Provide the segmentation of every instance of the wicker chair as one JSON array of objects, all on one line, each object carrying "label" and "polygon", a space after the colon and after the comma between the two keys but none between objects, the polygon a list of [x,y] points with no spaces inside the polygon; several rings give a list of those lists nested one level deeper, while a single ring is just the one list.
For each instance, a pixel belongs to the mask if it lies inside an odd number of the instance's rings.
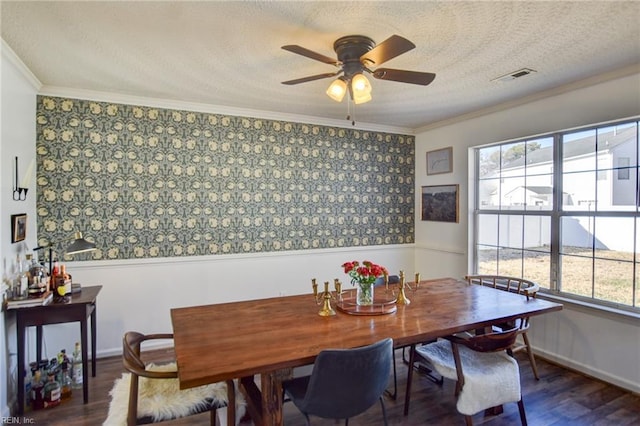
[{"label": "wicker chair", "polygon": [[[531,298],[535,298],[540,286],[532,281],[520,278],[496,275],[468,275],[464,278],[471,284],[487,286],[506,291],[520,294],[524,294],[527,299]],[[518,329],[518,335],[522,338],[521,342],[517,340],[511,349],[513,353],[526,350],[535,379],[540,380],[534,355],[527,333],[530,325],[530,321],[529,316],[518,320],[519,322],[513,322],[495,325],[500,329],[509,329],[515,327]]]}]

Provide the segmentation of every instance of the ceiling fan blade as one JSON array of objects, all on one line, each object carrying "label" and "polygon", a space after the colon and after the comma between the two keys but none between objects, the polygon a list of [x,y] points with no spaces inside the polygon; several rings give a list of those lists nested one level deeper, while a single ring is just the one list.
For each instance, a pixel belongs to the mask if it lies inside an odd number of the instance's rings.
[{"label": "ceiling fan blade", "polygon": [[437,74],[431,73],[421,72],[383,68],[379,68],[372,72],[372,74],[376,79],[387,80],[428,86],[435,78]]},{"label": "ceiling fan blade", "polygon": [[306,77],[282,82],[282,84],[289,85],[293,85],[306,82],[332,77],[337,75],[341,72],[340,71],[336,71],[338,72],[320,74]]},{"label": "ceiling fan blade", "polygon": [[416,47],[411,41],[397,35],[393,35],[377,45],[372,49],[360,57],[360,61],[366,60],[376,66],[378,66],[385,62],[410,50]]},{"label": "ceiling fan blade", "polygon": [[331,65],[338,66],[338,61],[334,58],[329,57],[315,52],[297,45],[286,45],[281,47],[282,49],[316,60]]}]

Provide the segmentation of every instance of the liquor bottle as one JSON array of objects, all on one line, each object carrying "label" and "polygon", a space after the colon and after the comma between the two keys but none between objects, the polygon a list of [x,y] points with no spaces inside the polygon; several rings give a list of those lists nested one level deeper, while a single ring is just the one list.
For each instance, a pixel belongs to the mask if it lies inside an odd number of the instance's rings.
[{"label": "liquor bottle", "polygon": [[48,374],[48,380],[44,387],[44,408],[52,408],[60,404],[61,391],[60,384],[56,381],[55,376],[55,371],[50,370]]},{"label": "liquor bottle", "polygon": [[72,396],[72,381],[69,372],[68,366],[68,362],[66,360],[62,362],[61,373],[62,378],[60,383],[61,387],[61,400],[64,401],[68,399]]},{"label": "liquor bottle", "polygon": [[44,408],[44,383],[42,382],[40,369],[34,372],[33,378],[31,384],[31,396],[32,410],[38,410]]},{"label": "liquor bottle", "polygon": [[32,409],[33,405],[33,394],[32,390],[34,385],[35,380],[36,372],[38,372],[38,364],[35,362],[31,362],[29,365],[29,372],[25,380],[25,394],[26,398],[25,409]]},{"label": "liquor bottle", "polygon": [[24,411],[28,411],[31,407],[31,389],[33,377],[31,373],[33,371],[31,370],[26,370],[25,368],[24,379],[25,391],[24,396],[25,394]]},{"label": "liquor bottle", "polygon": [[53,266],[51,272],[49,276],[49,286],[50,291],[54,292],[54,294],[57,294],[56,282],[56,278],[59,274],[60,271],[59,266],[57,261],[56,261]]},{"label": "liquor bottle", "polygon": [[28,296],[29,276],[28,272],[28,268],[25,264],[25,261],[21,259],[19,255],[17,256],[16,263],[15,288],[14,299],[26,299]]},{"label": "liquor bottle", "polygon": [[66,302],[70,301],[71,295],[71,279],[70,275],[66,271],[66,266],[61,263],[59,272],[55,279],[56,283],[57,295],[64,298]]},{"label": "liquor bottle", "polygon": [[83,364],[81,346],[80,342],[75,342],[75,348],[73,354],[73,364],[72,368],[73,384],[73,388],[79,389],[83,387]]}]

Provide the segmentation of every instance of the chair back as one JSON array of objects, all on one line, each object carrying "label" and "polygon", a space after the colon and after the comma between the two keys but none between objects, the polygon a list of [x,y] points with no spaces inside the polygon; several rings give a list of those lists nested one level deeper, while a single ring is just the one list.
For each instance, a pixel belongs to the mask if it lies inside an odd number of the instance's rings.
[{"label": "chair back", "polygon": [[145,364],[140,355],[142,343],[147,340],[168,339],[173,339],[173,334],[160,334],[144,335],[137,332],[129,331],[124,334],[123,339],[123,364],[126,370],[136,376],[161,379],[166,378],[177,378],[177,372],[167,371],[169,372],[163,372],[146,370]]},{"label": "chair back", "polygon": [[477,334],[467,338],[461,338],[454,335],[446,338],[452,342],[463,345],[477,352],[496,352],[509,349],[515,342],[519,329],[517,326],[508,330],[498,331],[482,334]]},{"label": "chair back", "polygon": [[[387,276],[388,282],[388,284],[397,284],[401,281],[400,280],[398,275],[389,275]],[[377,278],[374,283],[374,286],[378,286],[386,284],[385,283],[385,277],[383,276]]]},{"label": "chair back", "polygon": [[350,349],[331,349],[320,352],[315,361],[305,396],[299,407],[303,412],[325,418],[346,419],[362,413],[378,401],[383,394],[389,381],[392,365],[393,340],[388,338],[367,346]]},{"label": "chair back", "polygon": [[535,298],[538,290],[539,290],[539,285],[532,281],[522,278],[498,275],[466,275],[465,280],[470,284],[474,284],[491,287],[502,290],[526,295],[527,300],[531,297]]}]

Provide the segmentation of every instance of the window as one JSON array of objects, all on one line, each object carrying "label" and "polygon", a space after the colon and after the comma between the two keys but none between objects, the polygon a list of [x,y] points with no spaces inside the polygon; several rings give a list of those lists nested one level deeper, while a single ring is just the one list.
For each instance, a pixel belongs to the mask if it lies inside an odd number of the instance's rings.
[{"label": "window", "polygon": [[630,178],[630,172],[629,168],[630,162],[630,158],[628,157],[622,157],[618,159],[618,180],[629,180]]},{"label": "window", "polygon": [[546,291],[599,304],[640,312],[640,240],[639,121],[635,119],[546,135],[534,138],[506,142],[475,148],[475,189],[473,193],[474,219],[473,272],[524,277],[538,282]]}]

